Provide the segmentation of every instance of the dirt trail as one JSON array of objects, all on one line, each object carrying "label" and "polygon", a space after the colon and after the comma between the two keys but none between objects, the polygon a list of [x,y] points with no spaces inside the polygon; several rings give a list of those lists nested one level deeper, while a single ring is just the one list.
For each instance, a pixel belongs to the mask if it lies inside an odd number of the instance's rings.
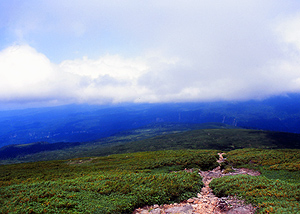
[{"label": "dirt trail", "polygon": [[[189,200],[179,203],[171,204],[147,206],[145,207],[136,209],[133,214],[173,214],[177,213],[188,214],[196,214],[200,213],[211,214],[251,214],[255,212],[255,208],[249,204],[247,205],[243,203],[244,202],[233,197],[227,197],[219,198],[214,195],[212,190],[209,186],[209,183],[215,178],[232,175],[241,174],[248,174],[254,176],[261,174],[255,171],[243,168],[241,169],[234,169],[234,172],[224,174],[221,170],[221,166],[219,166],[213,170],[207,171],[199,171],[199,173],[203,178],[204,187],[202,188],[200,193],[197,194],[197,197],[188,199]],[[226,160],[222,157],[224,153],[219,153],[219,159],[216,161],[220,164]]]}]

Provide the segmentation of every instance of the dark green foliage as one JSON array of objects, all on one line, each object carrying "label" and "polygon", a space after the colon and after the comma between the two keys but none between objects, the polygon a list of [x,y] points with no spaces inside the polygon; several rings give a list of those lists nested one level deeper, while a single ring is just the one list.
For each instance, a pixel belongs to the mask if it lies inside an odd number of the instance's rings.
[{"label": "dark green foliage", "polygon": [[147,152],[117,155],[94,158],[75,159],[67,161],[55,161],[41,162],[7,165],[0,166],[0,213],[40,213],[44,212],[55,213],[131,213],[134,208],[146,205],[176,202],[195,196],[200,190],[203,184],[199,175],[196,170],[192,173],[185,172],[183,169],[192,167],[199,168],[203,170],[211,169],[216,166],[217,151],[199,150],[180,150],[176,151],[169,151]]},{"label": "dark green foliage", "polygon": [[232,176],[227,176],[213,180],[210,185],[216,195],[220,196],[235,195],[240,196],[248,202],[258,206],[258,213],[299,213],[300,207],[300,150],[283,149],[279,150],[253,149],[242,149],[238,150],[234,150],[227,153],[227,166],[252,168],[260,171],[263,174],[255,177],[246,175]]},{"label": "dark green foliage", "polygon": [[105,149],[102,151],[109,152],[113,152],[113,149],[116,153],[121,152],[127,152],[146,151],[150,150],[152,151],[164,149],[213,149],[229,151],[233,149],[250,148],[285,148],[285,145],[282,136],[285,136],[294,139],[292,148],[300,148],[300,135],[285,133],[281,133],[278,139],[276,137],[278,133],[262,131],[239,129],[202,129],[179,133],[159,136],[152,138],[120,145]]},{"label": "dark green foliage", "polygon": [[227,153],[228,155],[227,162],[234,166],[245,166],[253,168],[262,167],[266,169],[277,170],[300,171],[300,150],[296,149],[292,150],[292,149],[268,150],[262,149],[243,149],[239,150],[234,150]]}]

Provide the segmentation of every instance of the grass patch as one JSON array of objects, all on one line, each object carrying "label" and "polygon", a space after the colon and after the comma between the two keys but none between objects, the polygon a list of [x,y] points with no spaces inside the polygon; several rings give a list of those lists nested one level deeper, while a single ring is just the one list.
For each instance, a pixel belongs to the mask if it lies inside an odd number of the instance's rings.
[{"label": "grass patch", "polygon": [[217,151],[209,150],[183,150],[171,151],[145,152],[107,156],[94,158],[74,159],[66,161],[53,161],[29,163],[0,166],[0,213],[41,213],[45,212],[52,213],[131,213],[135,208],[146,205],[176,202],[187,199],[196,195],[200,190],[203,185],[201,178],[197,172],[189,173],[180,170],[187,168],[199,168],[203,170],[207,170],[216,167]]},{"label": "grass patch", "polygon": [[263,176],[257,176],[255,177],[247,175],[238,175],[236,176],[227,176],[220,178],[215,179],[210,183],[210,187],[213,189],[215,194],[219,197],[227,196],[230,195],[234,196],[235,195],[244,199],[248,203],[258,206],[258,213],[298,213],[300,209],[299,203],[300,195],[300,184],[294,184],[286,182],[281,180],[277,180],[269,179]]}]

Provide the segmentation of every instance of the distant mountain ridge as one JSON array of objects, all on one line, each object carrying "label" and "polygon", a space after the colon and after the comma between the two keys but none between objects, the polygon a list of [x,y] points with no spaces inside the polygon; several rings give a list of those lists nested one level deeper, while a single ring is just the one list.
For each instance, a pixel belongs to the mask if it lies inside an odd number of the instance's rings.
[{"label": "distant mountain ridge", "polygon": [[149,104],[130,104],[108,105],[99,106],[93,105],[71,105],[43,108],[6,111],[0,111],[0,147],[12,144],[21,144],[37,142],[47,142],[51,143],[60,142],[84,142],[96,140],[101,138],[108,137],[123,131],[134,129],[154,123],[174,123],[197,124],[212,122],[217,122],[240,127],[246,128],[296,133],[300,133],[300,94],[290,94],[286,96],[278,96],[261,101],[227,102],[193,103],[171,103]]}]

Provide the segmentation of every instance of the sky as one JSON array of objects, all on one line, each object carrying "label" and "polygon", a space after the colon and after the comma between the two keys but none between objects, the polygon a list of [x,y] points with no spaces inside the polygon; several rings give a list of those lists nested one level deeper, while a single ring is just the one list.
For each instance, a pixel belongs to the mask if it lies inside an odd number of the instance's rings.
[{"label": "sky", "polygon": [[118,0],[42,0],[0,0],[0,106],[18,107],[48,106],[75,103],[99,104],[124,103],[196,102],[229,101],[263,99],[273,96],[291,93],[300,93],[300,1],[296,0],[210,0],[191,0],[187,1],[177,0],[128,0],[124,1]]}]

